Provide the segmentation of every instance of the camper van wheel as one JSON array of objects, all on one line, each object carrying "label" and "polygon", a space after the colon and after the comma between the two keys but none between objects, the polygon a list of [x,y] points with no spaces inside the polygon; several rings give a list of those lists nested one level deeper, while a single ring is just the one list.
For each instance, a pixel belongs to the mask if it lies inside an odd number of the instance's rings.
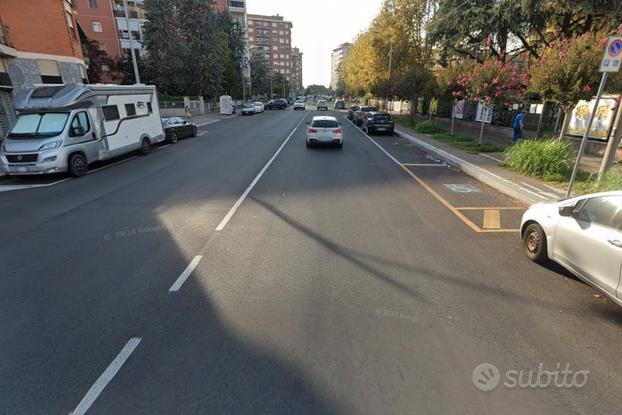
[{"label": "camper van wheel", "polygon": [[150,153],[151,151],[151,143],[149,139],[148,138],[144,138],[141,143],[141,148],[140,150],[141,154],[146,155]]},{"label": "camper van wheel", "polygon": [[86,175],[88,170],[88,164],[85,156],[79,153],[71,155],[69,161],[68,166],[70,174],[75,177],[82,177]]},{"label": "camper van wheel", "polygon": [[178,140],[177,134],[174,132],[172,132],[169,139],[171,144],[176,144]]}]

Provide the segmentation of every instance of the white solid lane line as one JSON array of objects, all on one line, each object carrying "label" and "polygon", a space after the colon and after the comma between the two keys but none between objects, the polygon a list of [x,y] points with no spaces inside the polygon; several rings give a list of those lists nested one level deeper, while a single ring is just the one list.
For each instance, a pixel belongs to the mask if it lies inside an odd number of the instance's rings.
[{"label": "white solid lane line", "polygon": [[194,258],[174,283],[169,289],[169,292],[177,292],[188,278],[202,259],[202,256],[199,255],[194,257]]},{"label": "white solid lane line", "polygon": [[106,369],[89,390],[77,406],[71,413],[71,415],[82,415],[86,413],[101,393],[118,372],[142,340],[139,338],[131,338],[112,362]]},{"label": "white solid lane line", "polygon": [[283,142],[271,158],[262,169],[254,179],[248,187],[240,197],[215,229],[217,231],[222,231],[251,191],[258,182],[269,167],[273,162],[284,147],[297,130],[302,123],[306,118],[309,112],[306,112],[304,116],[301,120]]}]

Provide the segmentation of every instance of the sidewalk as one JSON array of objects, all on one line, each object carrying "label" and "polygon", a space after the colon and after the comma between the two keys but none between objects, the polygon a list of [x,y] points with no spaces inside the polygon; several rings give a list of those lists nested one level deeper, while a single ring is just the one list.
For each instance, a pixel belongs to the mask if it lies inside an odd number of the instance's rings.
[{"label": "sidewalk", "polygon": [[238,116],[238,114],[230,115],[222,115],[218,112],[209,112],[209,113],[194,115],[186,119],[194,123],[199,127],[211,124],[225,119],[229,119]]},{"label": "sidewalk", "polygon": [[503,153],[481,154],[474,154],[453,148],[446,144],[437,141],[424,134],[420,134],[409,128],[401,126],[395,130],[401,136],[409,140],[419,147],[437,157],[445,160],[459,168],[465,173],[511,197],[529,205],[545,201],[554,200],[564,197],[565,193],[562,188],[531,177],[510,171],[500,166],[503,161]]},{"label": "sidewalk", "polygon": [[[512,143],[512,130],[506,127],[502,127],[486,124],[484,132],[483,142],[491,143],[503,148],[509,147]],[[454,127],[455,133],[472,138],[475,140],[479,140],[480,124],[472,121],[465,121],[456,119]],[[602,157],[584,153],[581,162],[580,169],[592,173],[598,173],[601,163]],[[451,130],[451,119],[442,117],[433,117],[432,120],[447,131]],[[536,130],[525,130],[525,138],[536,138]],[[494,157],[503,161],[504,153],[487,153]],[[416,118],[422,121],[430,118],[421,116]],[[544,133],[544,137],[550,136],[550,133]]]}]

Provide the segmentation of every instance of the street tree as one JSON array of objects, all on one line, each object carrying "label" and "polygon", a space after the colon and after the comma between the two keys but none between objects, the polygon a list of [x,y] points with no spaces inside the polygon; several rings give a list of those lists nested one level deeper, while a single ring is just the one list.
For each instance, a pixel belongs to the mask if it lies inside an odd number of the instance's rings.
[{"label": "street tree", "polygon": [[529,85],[530,81],[530,77],[526,72],[522,71],[521,66],[517,63],[507,63],[494,59],[489,59],[480,65],[476,65],[470,73],[465,73],[458,83],[465,87],[468,97],[477,102],[481,102],[483,109],[481,116],[481,125],[479,139],[479,143],[482,143],[485,121],[489,113],[493,106],[500,108],[520,99],[522,94]]},{"label": "street tree", "polygon": [[430,36],[437,43],[441,60],[446,60],[458,56],[469,57],[482,62],[490,56],[503,61],[518,53],[525,52],[534,58],[539,59],[541,49],[548,47],[552,39],[560,35],[567,37],[574,37],[587,33],[614,30],[622,19],[622,2],[613,0],[598,1],[590,0],[568,0],[548,1],[526,0],[474,0],[467,2],[460,0],[439,0],[437,9],[430,25]]},{"label": "street tree", "polygon": [[268,67],[268,62],[263,51],[261,50],[252,50],[250,61],[251,73],[251,79],[252,93],[258,95],[269,96],[270,93],[271,77],[272,76]]},{"label": "street tree", "polygon": [[290,83],[283,74],[278,72],[274,72],[272,77],[273,93],[280,95],[283,99],[289,96],[290,87]]},{"label": "street tree", "polygon": [[83,47],[85,58],[85,62],[87,65],[87,76],[90,83],[122,83],[125,78],[124,66],[121,58],[113,58],[101,47],[101,43],[93,39],[85,39],[83,42]]},{"label": "street tree", "polygon": [[452,101],[451,121],[451,130],[450,132],[453,136],[454,130],[455,110],[455,106],[458,101],[466,98],[467,91],[466,86],[462,81],[464,75],[472,72],[477,63],[474,59],[461,59],[450,61],[446,66],[436,70],[435,74],[436,80],[437,91],[440,96]]},{"label": "street tree", "polygon": [[559,104],[564,111],[564,118],[558,139],[563,138],[567,130],[571,112],[580,100],[590,99],[594,94],[600,78],[599,67],[604,48],[606,37],[594,34],[584,34],[574,38],[561,37],[551,42],[551,46],[543,50],[540,59],[531,62],[529,69],[532,79],[530,90],[545,99]]}]

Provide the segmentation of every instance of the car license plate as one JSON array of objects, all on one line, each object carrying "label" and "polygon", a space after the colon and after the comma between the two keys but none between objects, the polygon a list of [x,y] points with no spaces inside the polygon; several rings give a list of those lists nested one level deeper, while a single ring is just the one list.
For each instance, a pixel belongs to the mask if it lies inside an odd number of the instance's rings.
[{"label": "car license plate", "polygon": [[386,131],[386,128],[384,127],[378,127],[377,130],[380,131]]}]

